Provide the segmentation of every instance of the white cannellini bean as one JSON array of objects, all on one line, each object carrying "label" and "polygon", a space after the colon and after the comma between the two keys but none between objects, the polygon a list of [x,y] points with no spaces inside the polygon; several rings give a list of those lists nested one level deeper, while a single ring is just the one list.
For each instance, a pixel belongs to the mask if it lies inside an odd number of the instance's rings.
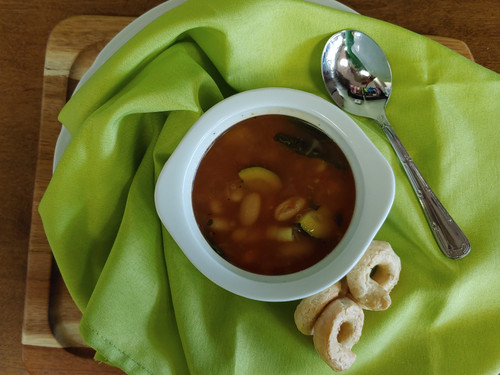
[{"label": "white cannellini bean", "polygon": [[297,196],[289,198],[278,205],[275,210],[274,216],[277,221],[286,221],[292,219],[296,215],[304,208],[306,204],[306,200],[304,198]]},{"label": "white cannellini bean", "polygon": [[260,231],[253,227],[241,227],[235,229],[231,234],[233,241],[237,242],[246,243],[251,243],[260,241],[264,238],[264,234]]},{"label": "white cannellini bean", "polygon": [[241,224],[245,226],[249,226],[255,223],[259,217],[261,206],[261,198],[258,193],[252,192],[245,196],[242,201],[240,207],[239,217]]},{"label": "white cannellini bean", "polygon": [[222,203],[218,200],[211,200],[209,204],[211,212],[214,214],[220,214],[223,212],[223,208]]}]

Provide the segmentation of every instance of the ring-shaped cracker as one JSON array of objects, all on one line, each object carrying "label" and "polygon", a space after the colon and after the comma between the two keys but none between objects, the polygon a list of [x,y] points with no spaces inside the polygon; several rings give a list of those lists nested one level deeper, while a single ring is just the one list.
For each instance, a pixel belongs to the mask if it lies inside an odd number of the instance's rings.
[{"label": "ring-shaped cracker", "polygon": [[323,360],[334,370],[338,372],[348,369],[354,363],[356,356],[351,349],[358,342],[360,338],[364,321],[364,314],[362,309],[357,303],[346,297],[333,300],[323,311],[318,318],[315,325],[313,340],[316,350]]},{"label": "ring-shaped cracker", "polygon": [[370,245],[361,259],[347,275],[346,277],[349,290],[354,299],[364,308],[370,310],[379,311],[387,309],[391,303],[390,292],[398,282],[401,269],[401,261],[388,242],[374,240]]},{"label": "ring-shaped cracker", "polygon": [[306,335],[312,335],[314,330],[314,325],[318,317],[327,304],[340,296],[345,296],[347,293],[347,284],[344,278],[329,287],[323,291],[303,299],[296,308],[294,315],[295,324],[300,332]]}]

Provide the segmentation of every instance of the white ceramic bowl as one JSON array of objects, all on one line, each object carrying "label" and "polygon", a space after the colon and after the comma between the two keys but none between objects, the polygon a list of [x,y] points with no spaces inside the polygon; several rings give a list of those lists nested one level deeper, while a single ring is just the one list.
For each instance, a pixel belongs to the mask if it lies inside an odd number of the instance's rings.
[{"label": "white ceramic bowl", "polygon": [[[161,171],[155,190],[155,201],[159,217],[180,248],[198,270],[215,283],[229,291],[248,298],[265,301],[284,301],[300,299],[321,291],[342,278],[359,260],[389,213],[394,198],[395,184],[393,172],[383,156],[352,119],[331,103],[317,96],[301,91],[282,88],[265,88],[245,92],[229,97],[208,110],[193,126],[182,140]],[[192,184],[199,164],[206,151],[220,134],[233,125],[247,118],[264,114],[284,114],[302,119],[316,126],[333,139],[343,150],[352,168],[356,186],[356,200],[354,212],[350,225],[344,237],[334,250],[318,263],[302,271],[291,274],[275,276],[261,275],[242,270],[226,261],[213,250],[200,231],[193,213],[192,202]]]}]

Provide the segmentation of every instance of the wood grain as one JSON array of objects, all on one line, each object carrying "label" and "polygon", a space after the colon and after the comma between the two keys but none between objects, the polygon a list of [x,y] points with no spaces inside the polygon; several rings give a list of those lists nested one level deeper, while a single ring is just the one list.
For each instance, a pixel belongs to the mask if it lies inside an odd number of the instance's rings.
[{"label": "wood grain", "polygon": [[[125,17],[86,16],[70,17],[58,24],[51,34],[47,44],[44,72],[44,80],[39,147],[33,199],[32,222],[28,253],[28,268],[26,284],[25,310],[22,337],[24,363],[31,374],[42,374],[49,370],[63,373],[67,373],[76,368],[81,373],[121,373],[117,369],[92,361],[90,347],[83,352],[73,349],[86,347],[78,332],[78,326],[81,314],[73,302],[63,283],[52,256],[38,211],[38,205],[51,178],[54,149],[61,125],[57,120],[57,115],[66,102],[74,86],[90,66],[101,49],[121,30],[134,19]],[[66,351],[62,348],[73,348]]]},{"label": "wood grain", "polygon": [[[32,374],[55,373],[69,373],[72,368],[77,368],[80,374],[93,373],[119,373],[119,370],[92,361],[92,350],[85,345],[78,332],[78,326],[81,315],[66,289],[51,255],[51,251],[46,239],[38,210],[38,205],[52,175],[52,160],[56,140],[61,128],[56,116],[67,100],[75,84],[91,65],[99,52],[113,36],[134,19],[133,18],[92,16],[81,16],[67,19],[60,23],[51,34],[47,45],[44,72],[44,81],[38,161],[34,190],[31,232],[29,247],[28,266],[23,334],[22,339],[25,365]],[[471,59],[473,58],[466,44],[458,40],[442,37],[430,37]]]},{"label": "wood grain", "polygon": [[73,1],[53,0],[0,0],[0,217],[0,375],[25,375],[27,371],[22,359],[23,352],[21,343],[27,268],[33,197],[39,138],[43,80],[43,68],[47,41],[50,33],[60,21],[74,15],[87,14],[117,16],[139,16],[164,0],[143,0],[139,1],[119,0],[77,0]]}]

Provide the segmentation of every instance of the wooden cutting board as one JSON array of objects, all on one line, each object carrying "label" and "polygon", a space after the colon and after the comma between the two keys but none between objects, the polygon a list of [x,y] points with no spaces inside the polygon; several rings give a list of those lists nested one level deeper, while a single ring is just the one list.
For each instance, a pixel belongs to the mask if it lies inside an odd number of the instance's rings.
[{"label": "wooden cutting board", "polygon": [[[28,259],[24,319],[22,336],[23,358],[27,370],[32,374],[124,374],[119,369],[93,361],[94,351],[85,344],[79,335],[78,328],[81,314],[73,302],[63,282],[53,259],[50,247],[46,238],[38,211],[38,205],[52,175],[52,165],[55,146],[61,127],[57,119],[58,114],[70,96],[79,80],[91,65],[99,52],[114,36],[135,18],[128,17],[86,16],[76,16],[63,21],[55,27],[49,38],[46,51],[43,94],[37,167],[35,181]],[[470,59],[473,58],[467,45],[461,41],[443,37],[430,37]]]}]

